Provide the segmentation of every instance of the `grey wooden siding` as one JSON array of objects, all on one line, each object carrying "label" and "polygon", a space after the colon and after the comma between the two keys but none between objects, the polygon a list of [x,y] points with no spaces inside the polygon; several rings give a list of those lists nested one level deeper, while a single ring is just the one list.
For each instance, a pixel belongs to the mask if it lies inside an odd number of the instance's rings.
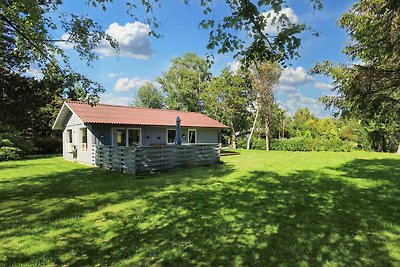
[{"label": "grey wooden siding", "polygon": [[98,145],[111,145],[112,143],[112,139],[111,126],[106,124],[92,124],[93,144]]},{"label": "grey wooden siding", "polygon": [[[89,128],[90,128],[92,135],[92,144],[97,145],[105,145],[109,146],[113,145],[112,139],[113,139],[112,129],[117,128],[127,129],[130,128],[141,128],[141,145],[144,146],[167,145],[167,129],[176,129],[172,126],[168,127],[135,126],[129,125],[92,124]],[[220,129],[210,128],[202,128],[186,127],[182,127],[181,134],[185,135],[182,139],[182,144],[188,144],[188,129],[196,129],[197,135],[197,144],[219,144],[219,135]]]},{"label": "grey wooden siding", "polygon": [[126,147],[104,146],[98,146],[94,149],[95,165],[99,167],[132,173],[151,172],[167,169],[176,168],[181,166],[196,165],[202,165],[215,164],[219,162],[220,154],[220,147],[216,144],[199,144],[197,145],[173,145],[154,147]]},{"label": "grey wooden siding", "polygon": [[154,127],[142,127],[142,146],[162,145],[166,145],[166,128]]},{"label": "grey wooden siding", "polygon": [[197,131],[197,143],[219,143],[219,137],[220,129],[206,128],[198,128]]}]

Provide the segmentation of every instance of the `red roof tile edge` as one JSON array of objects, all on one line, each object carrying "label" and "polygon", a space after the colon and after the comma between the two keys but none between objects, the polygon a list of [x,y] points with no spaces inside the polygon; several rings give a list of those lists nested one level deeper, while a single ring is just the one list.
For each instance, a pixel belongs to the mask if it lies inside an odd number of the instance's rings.
[{"label": "red roof tile edge", "polygon": [[181,118],[183,127],[192,127],[215,128],[223,129],[228,127],[216,120],[210,118],[204,114],[196,112],[190,112],[175,110],[164,110],[149,108],[136,107],[98,103],[92,106],[85,102],[79,101],[65,101],[68,107],[85,123],[110,124],[142,125],[149,126],[175,126],[175,120],[178,115]]}]

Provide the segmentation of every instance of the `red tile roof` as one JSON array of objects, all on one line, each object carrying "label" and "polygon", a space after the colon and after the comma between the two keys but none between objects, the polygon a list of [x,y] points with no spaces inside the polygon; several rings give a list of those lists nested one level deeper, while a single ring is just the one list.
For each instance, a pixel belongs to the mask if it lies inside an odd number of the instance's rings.
[{"label": "red tile roof", "polygon": [[176,122],[176,117],[179,116],[181,120],[181,126],[186,127],[226,128],[229,128],[227,126],[203,114],[194,112],[189,112],[170,110],[163,110],[147,108],[142,108],[126,106],[122,106],[103,104],[96,104],[94,107],[84,102],[66,101],[67,106],[85,123],[106,124],[118,124],[160,126],[175,126]]}]

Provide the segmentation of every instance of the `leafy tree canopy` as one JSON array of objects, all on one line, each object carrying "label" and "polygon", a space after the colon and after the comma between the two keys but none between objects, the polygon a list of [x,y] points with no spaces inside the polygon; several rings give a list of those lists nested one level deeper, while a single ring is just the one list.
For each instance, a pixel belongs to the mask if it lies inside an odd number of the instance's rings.
[{"label": "leafy tree canopy", "polygon": [[210,79],[211,75],[209,72],[208,65],[205,59],[199,57],[193,53],[187,53],[180,57],[172,58],[170,69],[157,79],[166,95],[165,100],[166,106],[168,109],[190,111],[199,111],[199,103],[200,95],[205,85],[204,83]]},{"label": "leafy tree canopy", "polygon": [[351,115],[362,119],[366,125],[372,122],[376,125],[383,123],[387,125],[394,124],[399,128],[400,102],[400,2],[396,0],[359,0],[339,21],[340,26],[347,30],[352,40],[344,50],[351,60],[355,60],[354,64],[336,64],[329,62],[318,63],[313,69],[313,73],[329,75],[334,79],[334,89],[339,95],[322,99],[327,105],[339,108],[343,115]]},{"label": "leafy tree canopy", "polygon": [[140,87],[137,93],[136,98],[133,104],[134,106],[151,108],[162,109],[164,106],[164,100],[161,92],[155,87],[153,83],[148,82],[144,85]]},{"label": "leafy tree canopy", "polygon": [[214,78],[203,91],[201,95],[202,99],[204,99],[205,111],[209,116],[218,120],[230,127],[231,140],[234,148],[236,148],[236,132],[242,132],[248,130],[249,119],[251,115],[250,109],[254,100],[254,96],[251,90],[251,87],[246,74],[239,71],[238,73],[234,73],[227,69],[224,69],[220,76]]},{"label": "leafy tree canopy", "polygon": [[[97,56],[94,50],[105,38],[113,48],[118,48],[118,42],[105,33],[104,29],[88,15],[71,14],[59,11],[62,0],[43,0],[37,1],[15,0],[2,0],[0,4],[0,34],[2,41],[0,45],[0,67],[16,70],[28,68],[34,63],[42,66],[49,62],[54,63],[57,57],[61,57],[66,65],[64,70],[55,65],[65,76],[70,75],[74,73],[68,66],[69,59],[55,43],[56,41],[69,42],[79,54],[80,58],[90,64]],[[293,24],[284,13],[279,13],[282,9],[289,6],[287,0],[261,0],[257,1],[245,0],[228,0],[224,2],[228,8],[228,13],[219,19],[214,16],[213,7],[215,0],[199,0],[205,18],[199,22],[201,27],[210,31],[208,47],[212,56],[213,51],[220,53],[234,52],[246,61],[259,60],[271,60],[283,62],[288,59],[298,56],[298,51],[301,39],[296,35],[306,29],[305,24]],[[134,20],[140,20],[152,27],[150,34],[159,37],[157,30],[159,23],[154,10],[169,2],[158,0],[124,0],[126,11]],[[113,0],[86,0],[86,4],[106,11],[109,6],[113,4]],[[64,31],[69,37],[63,41],[52,35],[56,29]],[[266,31],[269,24],[275,24],[279,32],[271,34]],[[322,0],[309,0],[317,10],[322,8]],[[92,91],[97,94],[102,89],[97,86],[93,86]],[[248,37],[243,39],[237,32],[241,32]],[[144,17],[138,17],[139,11],[144,11]],[[190,0],[184,0],[184,4],[189,4]]]}]

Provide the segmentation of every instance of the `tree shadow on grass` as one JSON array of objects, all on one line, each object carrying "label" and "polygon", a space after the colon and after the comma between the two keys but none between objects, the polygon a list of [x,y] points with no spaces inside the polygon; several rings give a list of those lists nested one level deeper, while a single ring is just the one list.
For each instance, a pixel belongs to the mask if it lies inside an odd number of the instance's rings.
[{"label": "tree shadow on grass", "polygon": [[[17,250],[7,251],[6,265],[32,262],[36,260],[59,265],[109,265],[144,266],[151,265],[174,266],[184,265],[225,266],[237,265],[254,266],[322,266],[329,263],[341,266],[394,266],[400,263],[394,254],[400,251],[399,234],[395,229],[399,227],[400,183],[398,161],[389,159],[375,160],[361,160],[357,159],[335,169],[312,171],[298,171],[285,175],[264,171],[256,171],[230,180],[225,178],[234,170],[227,165],[189,169],[176,174],[171,172],[136,180],[129,176],[95,169],[87,169],[66,173],[62,176],[49,176],[32,179],[32,187],[20,188],[16,185],[6,192],[2,192],[0,201],[20,201],[13,207],[22,209],[19,215],[2,213],[0,227],[14,228],[10,235],[27,234],[26,229],[30,223],[54,225],[59,230],[53,236],[48,234],[47,227],[39,228],[38,235],[54,244],[50,249],[30,255]],[[23,211],[23,200],[34,198],[26,208],[35,209],[34,201],[41,203],[36,211]],[[59,212],[52,212],[50,206],[54,198],[61,199],[53,205],[61,208]],[[30,221],[25,219],[25,215],[37,212],[42,215]]]}]

